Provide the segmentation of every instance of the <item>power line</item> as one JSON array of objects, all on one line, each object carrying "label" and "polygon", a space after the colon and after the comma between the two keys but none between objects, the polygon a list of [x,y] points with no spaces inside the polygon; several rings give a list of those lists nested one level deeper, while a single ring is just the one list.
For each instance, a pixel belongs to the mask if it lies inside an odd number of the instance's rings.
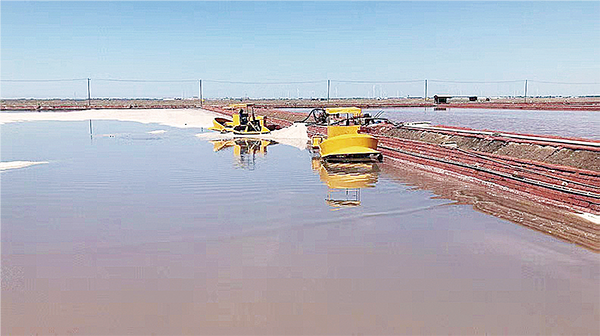
[{"label": "power line", "polygon": [[484,84],[505,83],[518,83],[526,81],[524,80],[513,80],[493,81],[459,81],[441,80],[437,80],[433,79],[427,81],[432,82],[446,83],[467,84]]},{"label": "power line", "polygon": [[368,84],[382,84],[403,83],[421,83],[425,80],[404,80],[384,81],[373,81],[353,80],[331,80],[331,82],[346,83]]},{"label": "power line", "polygon": [[297,84],[309,84],[324,83],[327,81],[325,80],[306,81],[278,82],[255,82],[237,81],[215,80],[203,80],[206,82],[218,83],[233,84],[241,84],[262,85],[276,85]]},{"label": "power line", "polygon": [[546,81],[532,80],[528,80],[531,82],[541,83],[552,84],[556,84],[575,85],[599,85],[600,83],[596,82],[582,83],[584,82],[562,82]]},{"label": "power line", "polygon": [[162,80],[140,79],[115,79],[105,78],[102,78],[98,79],[91,79],[95,81],[114,82],[137,82],[158,83],[175,83],[192,82],[197,83],[199,79],[193,79],[171,80]]},{"label": "power line", "polygon": [[89,78],[78,78],[74,79],[0,79],[0,81],[7,82],[59,82],[80,81],[85,81]]},{"label": "power line", "polygon": [[[299,81],[280,82],[258,81],[240,81],[218,80],[209,80],[202,80],[206,82],[230,84],[268,85],[304,84],[314,84],[327,82],[327,80]],[[199,79],[179,79],[165,80],[143,79],[128,79],[106,78],[90,78],[94,81],[117,82],[137,82],[160,83],[182,83],[189,82],[197,83]],[[372,84],[414,83],[421,83],[426,79],[412,80],[366,81],[367,80],[343,80],[331,79],[330,82],[345,83]],[[467,84],[482,84],[505,83],[513,83],[524,82],[525,80],[480,81],[461,81],[445,80],[429,79],[428,82]],[[69,79],[0,79],[3,82],[58,82],[85,81],[89,78],[71,78]],[[531,82],[551,84],[576,85],[599,85],[599,82],[566,82],[554,81],[528,80]]]}]

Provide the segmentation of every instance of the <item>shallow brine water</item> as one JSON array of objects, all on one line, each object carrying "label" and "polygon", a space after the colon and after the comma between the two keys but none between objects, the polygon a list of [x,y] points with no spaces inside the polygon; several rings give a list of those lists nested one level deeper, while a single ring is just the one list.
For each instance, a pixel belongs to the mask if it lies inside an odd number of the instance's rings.
[{"label": "shallow brine water", "polygon": [[478,211],[406,182],[384,164],[373,166],[323,166],[312,160],[309,151],[267,141],[209,142],[194,135],[202,130],[112,121],[94,121],[90,137],[89,122],[62,122],[40,121],[1,125],[2,161],[36,161],[49,163],[1,172],[2,266],[2,334],[266,334],[381,334],[500,333],[504,334],[567,333],[598,334],[600,270],[596,253]]},{"label": "shallow brine water", "polygon": [[[395,121],[406,122],[429,121],[434,125],[456,126],[482,130],[489,130],[530,134],[549,135],[568,137],[575,137],[600,140],[600,112],[596,111],[524,110],[487,109],[449,108],[445,110],[434,110],[434,108],[375,108],[371,109],[364,109],[363,112],[373,115],[383,112],[381,116]],[[308,113],[311,109],[286,109],[288,110]]]}]

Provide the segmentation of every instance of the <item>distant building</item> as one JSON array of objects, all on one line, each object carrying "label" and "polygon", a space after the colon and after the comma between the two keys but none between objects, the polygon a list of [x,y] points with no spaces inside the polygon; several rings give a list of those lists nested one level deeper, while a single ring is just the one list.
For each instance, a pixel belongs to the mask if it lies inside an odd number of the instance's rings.
[{"label": "distant building", "polygon": [[445,104],[449,103],[450,99],[460,101],[464,101],[469,100],[467,101],[473,102],[477,101],[478,97],[476,96],[460,96],[440,95],[434,95],[434,103],[437,104]]},{"label": "distant building", "polygon": [[448,100],[453,97],[452,96],[442,95],[434,95],[434,103],[437,104],[444,104],[448,103]]}]

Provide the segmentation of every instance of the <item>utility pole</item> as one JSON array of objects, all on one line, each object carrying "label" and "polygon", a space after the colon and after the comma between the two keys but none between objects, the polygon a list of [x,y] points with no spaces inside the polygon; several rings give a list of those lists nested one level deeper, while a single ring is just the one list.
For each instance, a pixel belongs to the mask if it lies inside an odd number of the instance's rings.
[{"label": "utility pole", "polygon": [[424,89],[425,87],[424,93],[425,91],[424,95],[424,99],[427,100],[428,90],[428,82],[426,78],[424,81]]},{"label": "utility pole", "polygon": [[330,81],[328,78],[327,83],[327,102],[329,102],[330,98]]},{"label": "utility pole", "polygon": [[526,78],[525,82],[524,97],[524,101],[526,104],[527,100],[527,95],[528,85],[528,81]]},{"label": "utility pole", "polygon": [[203,104],[203,98],[202,85],[202,81],[201,79],[198,81],[199,85],[199,95],[200,105],[202,108]]},{"label": "utility pole", "polygon": [[87,78],[87,83],[88,99],[88,107],[92,106],[91,105],[91,96],[90,83],[91,79],[89,78]]}]

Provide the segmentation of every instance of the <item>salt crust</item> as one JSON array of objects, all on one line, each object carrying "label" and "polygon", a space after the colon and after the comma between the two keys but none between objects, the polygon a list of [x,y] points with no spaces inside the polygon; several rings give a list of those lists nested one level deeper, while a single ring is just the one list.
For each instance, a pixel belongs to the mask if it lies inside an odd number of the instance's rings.
[{"label": "salt crust", "polygon": [[11,161],[7,162],[0,162],[0,171],[23,168],[35,165],[43,164],[47,164],[49,162],[45,161],[40,161],[36,162],[32,161]]},{"label": "salt crust", "polygon": [[580,217],[596,224],[599,224],[600,226],[600,215],[596,215],[589,213],[576,213],[575,215],[579,216]]},{"label": "salt crust", "polygon": [[213,112],[201,109],[147,109],[141,110],[107,109],[95,110],[91,110],[62,112],[20,112],[0,113],[0,124],[16,122],[35,121],[75,121],[98,120],[106,120],[129,121],[147,124],[154,123],[172,127],[183,128],[207,128],[212,126],[212,120],[219,115]]}]

